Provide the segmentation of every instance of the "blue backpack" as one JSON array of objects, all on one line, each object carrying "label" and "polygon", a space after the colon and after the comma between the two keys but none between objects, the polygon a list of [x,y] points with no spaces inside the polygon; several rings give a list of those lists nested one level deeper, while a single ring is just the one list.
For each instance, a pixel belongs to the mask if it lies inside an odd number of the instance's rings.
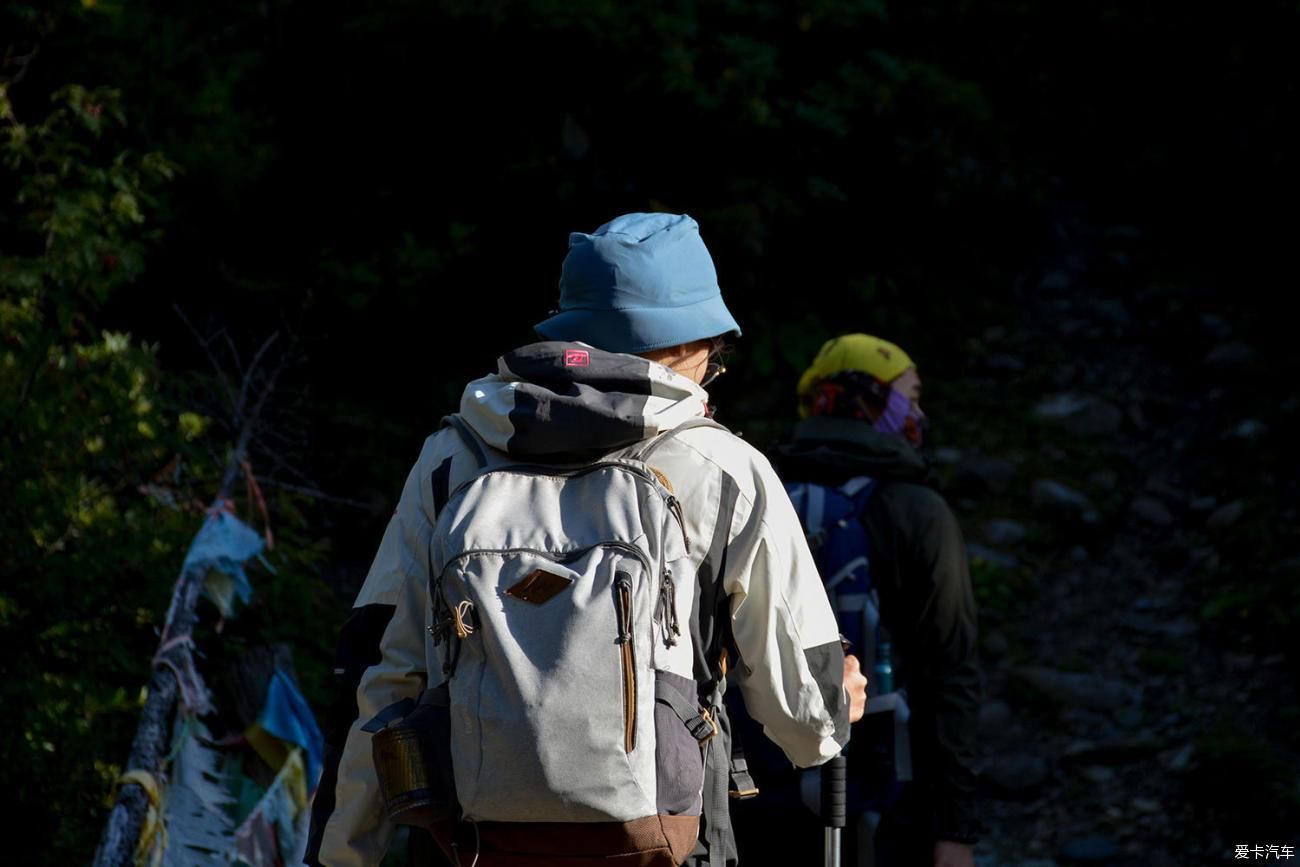
[{"label": "blue backpack", "polygon": [[851,652],[858,656],[869,676],[875,663],[880,621],[877,597],[872,585],[868,557],[868,540],[861,516],[877,485],[874,479],[858,476],[838,488],[812,483],[787,483],[785,487],[799,517],[819,571],[837,616],[842,634],[850,643]]},{"label": "blue backpack", "polygon": [[912,778],[906,694],[894,681],[891,646],[882,630],[878,595],[872,583],[869,560],[869,542],[862,516],[878,485],[869,477],[856,477],[837,487],[812,483],[789,483],[785,486],[801,522],[842,633],[869,678],[867,714],[855,728],[848,752],[851,781],[850,800],[858,813],[886,808],[898,796],[900,784]]}]

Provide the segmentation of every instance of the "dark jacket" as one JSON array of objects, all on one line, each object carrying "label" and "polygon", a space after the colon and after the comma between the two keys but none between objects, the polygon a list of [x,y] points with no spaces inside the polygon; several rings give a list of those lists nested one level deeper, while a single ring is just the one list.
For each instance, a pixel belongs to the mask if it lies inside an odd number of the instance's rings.
[{"label": "dark jacket", "polygon": [[785,480],[838,485],[858,475],[879,481],[862,517],[868,536],[871,575],[879,594],[882,620],[898,653],[898,668],[909,695],[914,776],[923,818],[936,839],[973,842],[979,831],[974,809],[976,735],[980,690],[976,643],[977,622],[964,542],[958,522],[942,496],[925,484],[926,463],[902,437],[878,432],[864,422],[818,417],[799,422],[788,441],[777,448],[776,466]]}]

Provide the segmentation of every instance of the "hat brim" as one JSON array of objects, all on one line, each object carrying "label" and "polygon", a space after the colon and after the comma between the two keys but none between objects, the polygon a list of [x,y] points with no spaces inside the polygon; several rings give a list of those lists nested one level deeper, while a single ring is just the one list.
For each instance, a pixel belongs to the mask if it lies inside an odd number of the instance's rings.
[{"label": "hat brim", "polygon": [[534,330],[546,340],[580,341],[609,352],[638,353],[674,346],[731,333],[740,336],[740,328],[726,307],[720,294],[695,303],[678,307],[628,308],[613,310],[572,309],[562,311],[534,326]]}]

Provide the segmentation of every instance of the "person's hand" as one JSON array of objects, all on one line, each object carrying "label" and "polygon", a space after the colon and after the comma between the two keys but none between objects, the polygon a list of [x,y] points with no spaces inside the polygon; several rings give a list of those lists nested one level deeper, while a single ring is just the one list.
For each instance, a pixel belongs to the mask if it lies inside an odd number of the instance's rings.
[{"label": "person's hand", "polygon": [[973,845],[950,841],[938,841],[934,848],[934,867],[974,867]]},{"label": "person's hand", "polygon": [[849,698],[849,722],[854,723],[861,719],[865,712],[867,697],[866,693],[868,680],[862,672],[858,659],[852,655],[845,655],[844,663],[843,686]]}]

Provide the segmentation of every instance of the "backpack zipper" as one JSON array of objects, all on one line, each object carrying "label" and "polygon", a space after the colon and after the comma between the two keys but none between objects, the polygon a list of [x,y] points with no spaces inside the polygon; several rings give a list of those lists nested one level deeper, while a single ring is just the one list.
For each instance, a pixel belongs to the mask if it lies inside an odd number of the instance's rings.
[{"label": "backpack zipper", "polygon": [[676,646],[677,640],[681,633],[675,602],[675,585],[670,569],[665,568],[660,587],[660,606],[665,646],[670,648]]},{"label": "backpack zipper", "polygon": [[631,544],[616,540],[609,540],[566,552],[558,553],[523,547],[495,549],[489,548],[470,549],[462,552],[443,565],[435,584],[440,587],[444,575],[451,566],[460,560],[485,554],[511,555],[518,554],[529,554],[544,558],[557,563],[564,563],[579,559],[595,549],[603,547],[616,548],[631,554],[640,562],[647,573],[651,570],[651,563],[648,555]]},{"label": "backpack zipper", "polygon": [[626,573],[620,572],[615,575],[615,604],[618,621],[618,635],[617,642],[621,647],[625,753],[631,753],[635,747],[637,706],[636,705],[636,678],[634,648],[632,606],[632,578]]},{"label": "backpack zipper", "polygon": [[450,493],[447,502],[448,507],[473,483],[490,474],[504,473],[549,478],[574,479],[606,468],[618,468],[629,472],[654,486],[662,486],[650,471],[619,460],[604,460],[570,469],[544,464],[507,464],[485,470],[464,481]]}]

